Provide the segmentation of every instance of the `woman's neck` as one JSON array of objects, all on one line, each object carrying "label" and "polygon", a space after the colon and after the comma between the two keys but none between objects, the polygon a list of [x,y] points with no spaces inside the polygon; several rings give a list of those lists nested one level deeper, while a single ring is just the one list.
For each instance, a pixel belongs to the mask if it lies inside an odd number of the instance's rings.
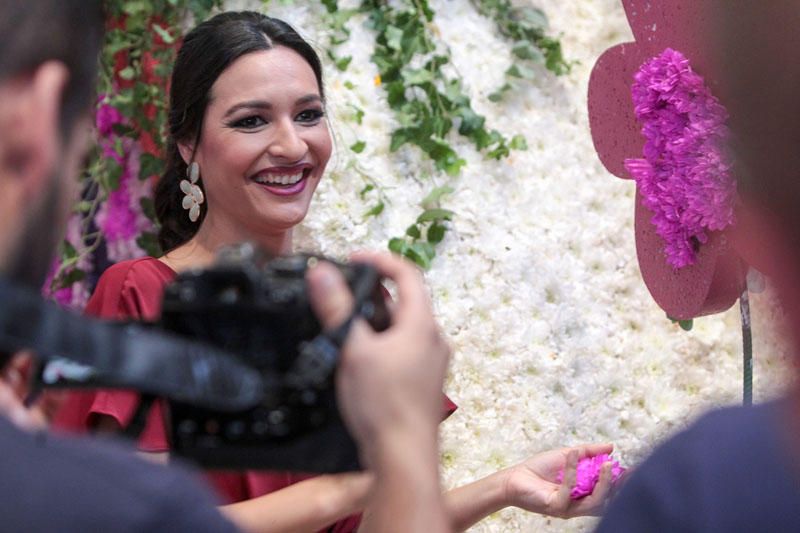
[{"label": "woman's neck", "polygon": [[213,263],[218,252],[221,248],[247,241],[252,242],[270,254],[278,255],[292,253],[292,229],[268,233],[248,234],[239,227],[211,223],[209,220],[205,220],[194,237],[182,245],[167,253],[159,259],[177,272],[192,268],[204,268]]}]

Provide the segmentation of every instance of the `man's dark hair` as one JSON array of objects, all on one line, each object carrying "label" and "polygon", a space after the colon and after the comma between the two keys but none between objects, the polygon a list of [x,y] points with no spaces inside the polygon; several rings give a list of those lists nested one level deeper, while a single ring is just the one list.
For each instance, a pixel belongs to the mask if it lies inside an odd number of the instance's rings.
[{"label": "man's dark hair", "polygon": [[61,119],[61,130],[64,135],[69,134],[76,120],[90,108],[95,87],[99,53],[104,31],[104,17],[101,0],[0,0],[0,80],[32,71],[48,60],[60,60],[69,70],[69,78],[63,95]]}]

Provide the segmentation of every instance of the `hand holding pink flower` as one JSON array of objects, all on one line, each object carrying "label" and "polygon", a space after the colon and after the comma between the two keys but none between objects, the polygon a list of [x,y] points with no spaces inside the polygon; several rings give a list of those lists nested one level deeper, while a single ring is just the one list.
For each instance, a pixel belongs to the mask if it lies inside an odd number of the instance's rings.
[{"label": "hand holding pink flower", "polygon": [[[622,470],[619,464],[608,460],[613,447],[611,444],[592,444],[569,448],[563,448],[540,453],[509,469],[507,484],[510,499],[513,505],[532,512],[564,518],[599,515],[611,491],[613,483],[620,477]],[[580,494],[577,498],[572,494]]]}]

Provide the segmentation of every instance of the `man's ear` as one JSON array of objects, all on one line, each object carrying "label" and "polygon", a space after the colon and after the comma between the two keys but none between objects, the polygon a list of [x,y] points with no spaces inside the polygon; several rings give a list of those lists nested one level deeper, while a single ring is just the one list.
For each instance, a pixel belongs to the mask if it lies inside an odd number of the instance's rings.
[{"label": "man's ear", "polygon": [[20,401],[23,401],[30,391],[30,385],[32,381],[34,372],[36,368],[34,362],[33,354],[26,351],[15,353],[0,373],[0,380],[3,380],[15,394]]}]

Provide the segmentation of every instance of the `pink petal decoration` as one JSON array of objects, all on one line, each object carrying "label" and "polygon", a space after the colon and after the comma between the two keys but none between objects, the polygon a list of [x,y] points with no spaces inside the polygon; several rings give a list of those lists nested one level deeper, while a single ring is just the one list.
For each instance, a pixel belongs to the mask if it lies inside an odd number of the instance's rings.
[{"label": "pink petal decoration", "polygon": [[[589,81],[588,106],[591,131],[595,148],[601,161],[608,171],[620,178],[632,179],[624,165],[626,159],[641,158],[645,140],[641,133],[641,125],[635,117],[631,94],[634,75],[641,65],[667,48],[678,50],[690,60],[693,69],[701,75],[712,92],[724,104],[726,95],[725,87],[720,85],[719,69],[712,60],[711,48],[704,40],[703,35],[711,25],[711,12],[719,0],[621,0],[636,41],[615,46],[604,52],[596,62]],[[638,260],[643,279],[655,301],[673,319],[688,319],[723,311],[733,305],[743,290],[745,269],[726,232],[710,232],[708,242],[700,247],[694,264],[676,270],[667,263],[663,250],[665,241],[655,233],[655,228],[650,222],[653,214],[642,205],[641,197],[637,191],[635,210],[635,234]]]},{"label": "pink petal decoration", "polygon": [[[599,481],[601,468],[604,463],[608,462],[612,462],[611,473],[611,480],[612,484],[616,483],[626,470],[615,460],[613,460],[609,454],[602,454],[591,457],[586,457],[578,461],[576,468],[576,481],[570,492],[570,499],[575,500],[580,499],[591,494]],[[557,476],[556,480],[560,483],[563,481],[564,473],[562,469]]]}]

